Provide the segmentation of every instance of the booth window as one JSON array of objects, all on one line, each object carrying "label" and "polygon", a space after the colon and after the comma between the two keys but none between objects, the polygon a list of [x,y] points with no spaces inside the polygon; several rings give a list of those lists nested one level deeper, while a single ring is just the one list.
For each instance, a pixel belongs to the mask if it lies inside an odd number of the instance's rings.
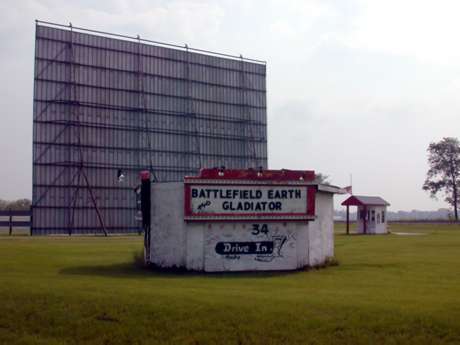
[{"label": "booth window", "polygon": [[385,211],[382,211],[382,223],[386,222],[385,221]]},{"label": "booth window", "polygon": [[371,220],[374,221],[375,221],[375,210],[372,210],[371,215],[372,213],[372,217]]},{"label": "booth window", "polygon": [[380,224],[380,213],[377,213],[377,224]]}]

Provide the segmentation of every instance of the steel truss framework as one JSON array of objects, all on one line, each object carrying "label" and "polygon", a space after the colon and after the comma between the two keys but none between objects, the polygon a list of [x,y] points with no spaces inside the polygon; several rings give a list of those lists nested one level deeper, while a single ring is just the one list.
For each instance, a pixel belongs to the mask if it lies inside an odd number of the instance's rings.
[{"label": "steel truss framework", "polygon": [[[225,166],[229,168],[267,167],[267,155],[265,62],[146,40],[136,37],[130,37],[37,21],[36,28],[34,91],[33,178],[33,234],[64,233],[68,234],[85,233],[137,232],[141,226],[135,220],[136,207],[135,196],[132,190],[137,183],[138,171],[149,169],[158,181],[180,181],[184,176],[196,174],[202,167]],[[126,182],[118,183],[116,176],[120,170],[126,175]]]}]

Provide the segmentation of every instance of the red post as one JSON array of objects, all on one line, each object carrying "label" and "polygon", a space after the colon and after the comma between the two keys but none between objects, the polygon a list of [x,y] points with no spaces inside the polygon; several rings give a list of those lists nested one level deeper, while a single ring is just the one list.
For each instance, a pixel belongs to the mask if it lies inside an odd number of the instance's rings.
[{"label": "red post", "polygon": [[346,208],[346,234],[349,235],[349,205],[347,205]]}]

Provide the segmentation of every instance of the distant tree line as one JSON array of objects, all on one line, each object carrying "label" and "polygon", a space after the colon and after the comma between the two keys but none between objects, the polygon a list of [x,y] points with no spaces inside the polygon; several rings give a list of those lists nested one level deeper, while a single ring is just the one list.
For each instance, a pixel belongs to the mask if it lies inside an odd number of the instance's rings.
[{"label": "distant tree line", "polygon": [[31,200],[29,199],[20,199],[12,201],[11,201],[0,199],[0,210],[10,210],[8,209],[15,210],[29,210],[31,206]]},{"label": "distant tree line", "polygon": [[[454,219],[453,211],[446,208],[441,208],[437,210],[428,211],[424,210],[398,211],[387,211],[387,217],[388,221],[451,221],[455,220]],[[345,221],[346,217],[346,211],[341,209],[339,210],[334,210],[334,219],[340,221]],[[350,220],[355,221],[356,219],[356,212],[350,211]]]}]

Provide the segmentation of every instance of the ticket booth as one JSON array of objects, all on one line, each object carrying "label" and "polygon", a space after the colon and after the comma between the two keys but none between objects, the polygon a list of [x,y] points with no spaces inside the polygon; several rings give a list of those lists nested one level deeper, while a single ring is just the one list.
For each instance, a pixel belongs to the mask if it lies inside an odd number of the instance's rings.
[{"label": "ticket booth", "polygon": [[349,206],[357,206],[357,211],[356,232],[360,234],[384,234],[388,233],[387,222],[387,208],[390,204],[380,197],[374,196],[362,196],[352,195],[341,204],[346,206],[346,210],[347,218],[346,222],[347,235],[349,232]]},{"label": "ticket booth", "polygon": [[333,216],[333,194],[343,192],[339,187],[314,183],[315,175],[313,171],[203,169],[198,176],[185,177],[184,182],[160,183],[153,183],[151,187],[151,199],[150,226],[145,238],[145,259],[147,264],[162,268],[183,268],[189,270],[212,272],[234,271],[288,270],[320,265],[334,255]]}]

